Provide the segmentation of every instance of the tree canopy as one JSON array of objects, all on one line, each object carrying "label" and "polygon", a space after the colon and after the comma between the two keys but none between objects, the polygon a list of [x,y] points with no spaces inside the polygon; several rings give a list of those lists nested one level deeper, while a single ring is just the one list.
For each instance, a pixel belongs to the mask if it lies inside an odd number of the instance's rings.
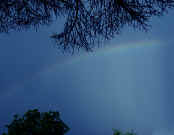
[{"label": "tree canopy", "polygon": [[[43,112],[39,112],[38,109],[34,109],[32,110],[28,110],[23,116],[15,115],[14,114],[14,118],[10,124],[6,125],[7,129],[8,127],[8,132],[6,133],[1,134],[3,135],[63,135],[68,132],[70,128],[60,119],[60,115],[59,112],[55,111]],[[136,135],[135,131],[134,133],[133,131],[124,133],[118,130],[114,129],[113,130],[113,135]]]},{"label": "tree canopy", "polygon": [[64,28],[62,32],[51,35],[51,38],[55,40],[58,48],[65,50],[84,49],[89,52],[95,45],[100,43],[105,40],[110,40],[116,35],[120,33],[121,29],[125,26],[129,26],[138,29],[147,31],[149,27],[149,20],[154,16],[159,16],[163,15],[168,12],[168,10],[174,8],[174,0],[0,0],[0,33],[9,32],[13,30],[17,30],[28,29],[32,27],[36,29],[43,25],[48,25],[52,24],[55,19],[60,19],[60,17],[64,17]]},{"label": "tree canopy", "polygon": [[132,131],[124,133],[118,130],[114,129],[113,130],[113,135],[138,135],[133,131]]},{"label": "tree canopy", "polygon": [[64,135],[69,129],[69,128],[60,118],[59,112],[54,111],[44,112],[40,112],[36,109],[32,109],[34,110],[29,110],[21,117],[17,115],[14,115],[14,119],[10,124],[6,126],[8,128],[8,132],[7,133],[3,133],[3,135]]}]

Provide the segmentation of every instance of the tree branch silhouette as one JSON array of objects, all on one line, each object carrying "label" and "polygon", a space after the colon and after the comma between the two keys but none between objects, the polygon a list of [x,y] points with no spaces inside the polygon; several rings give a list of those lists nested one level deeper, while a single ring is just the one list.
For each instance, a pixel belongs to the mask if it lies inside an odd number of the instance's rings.
[{"label": "tree branch silhouette", "polygon": [[56,41],[57,47],[65,51],[68,50],[74,50],[85,49],[86,51],[90,51],[94,48],[96,44],[99,44],[106,40],[110,40],[120,33],[122,28],[126,26],[132,27],[139,30],[148,31],[150,27],[149,20],[154,16],[161,16],[167,13],[169,10],[174,8],[174,0],[0,0],[0,33],[8,32],[15,30],[20,30],[32,28],[37,29],[43,25],[48,25],[52,24],[55,19],[59,20],[59,18],[63,16],[65,18],[64,29],[61,33],[56,33],[50,36],[50,37]]}]

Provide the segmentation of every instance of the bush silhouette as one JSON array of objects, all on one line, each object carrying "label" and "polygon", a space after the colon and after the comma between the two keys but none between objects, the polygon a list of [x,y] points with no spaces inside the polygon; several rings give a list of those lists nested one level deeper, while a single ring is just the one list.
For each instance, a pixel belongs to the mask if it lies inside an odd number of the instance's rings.
[{"label": "bush silhouette", "polygon": [[52,111],[46,112],[39,112],[38,109],[32,109],[34,110],[29,110],[21,117],[17,115],[14,115],[14,120],[8,125],[5,126],[8,128],[8,132],[7,133],[3,133],[3,135],[64,135],[69,129],[69,127],[60,119],[60,115],[59,112]]},{"label": "bush silhouette", "polygon": [[118,130],[114,129],[113,130],[113,135],[135,135],[137,134],[133,131],[128,132],[124,133]]},{"label": "bush silhouette", "polygon": [[[55,111],[43,112],[39,112],[38,109],[32,109],[34,110],[29,110],[21,117],[18,115],[14,115],[14,118],[10,124],[6,125],[6,126],[8,129],[7,133],[3,133],[2,135],[63,135],[69,131],[71,129],[60,119],[60,115],[59,112]],[[114,129],[113,130],[113,135],[136,135],[135,131],[134,133],[133,131],[124,133],[118,130]]]}]

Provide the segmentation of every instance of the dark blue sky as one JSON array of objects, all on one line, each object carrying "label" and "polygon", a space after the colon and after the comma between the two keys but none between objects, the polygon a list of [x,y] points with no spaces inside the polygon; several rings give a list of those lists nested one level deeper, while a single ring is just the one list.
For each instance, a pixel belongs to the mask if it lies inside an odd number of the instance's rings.
[{"label": "dark blue sky", "polygon": [[61,111],[63,120],[69,125],[71,129],[68,135],[98,135],[112,134],[112,128],[120,129],[124,131],[132,129],[136,130],[141,135],[174,135],[174,110],[173,108],[174,104],[173,93],[174,83],[173,45],[174,41],[173,36],[174,12],[161,18],[152,18],[152,30],[147,33],[136,31],[130,28],[124,28],[121,34],[117,36],[112,41],[105,43],[105,47],[98,49],[92,53],[81,53],[73,56],[66,54],[61,54],[57,49],[53,47],[53,42],[49,39],[49,35],[53,32],[60,29],[59,23],[55,24],[48,28],[40,29],[37,33],[31,30],[26,32],[14,32],[8,35],[1,34],[0,39],[0,107],[1,111],[0,120],[0,129],[12,119],[12,115],[17,113],[22,114],[29,109],[38,108],[42,111],[47,111],[50,109]]}]

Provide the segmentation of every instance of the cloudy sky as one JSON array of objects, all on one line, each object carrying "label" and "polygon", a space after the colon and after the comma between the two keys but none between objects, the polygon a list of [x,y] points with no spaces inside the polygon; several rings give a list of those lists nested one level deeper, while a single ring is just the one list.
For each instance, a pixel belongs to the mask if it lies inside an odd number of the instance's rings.
[{"label": "cloudy sky", "polygon": [[151,23],[153,28],[147,33],[136,31],[130,28],[124,28],[121,34],[117,36],[112,41],[105,43],[105,47],[98,49],[92,53],[80,53],[72,56],[67,54],[62,54],[54,47],[53,42],[49,39],[49,35],[53,32],[57,31],[61,28],[58,22],[47,28],[43,28],[36,32],[31,30],[26,32],[14,32],[8,35],[0,34],[0,108],[1,112],[0,119],[0,133],[4,132],[3,126],[12,120],[12,116],[17,113],[22,114],[29,109],[37,108],[41,111],[56,110],[61,112],[62,119],[68,124],[71,129],[68,135],[98,135],[112,135],[112,128],[119,129],[123,131],[134,130],[140,135],[174,135],[174,100],[173,96],[174,80],[174,64],[173,60],[174,56],[173,52],[174,48],[173,44],[174,42],[173,36],[174,12],[169,12],[171,13],[161,18],[153,18]]}]

